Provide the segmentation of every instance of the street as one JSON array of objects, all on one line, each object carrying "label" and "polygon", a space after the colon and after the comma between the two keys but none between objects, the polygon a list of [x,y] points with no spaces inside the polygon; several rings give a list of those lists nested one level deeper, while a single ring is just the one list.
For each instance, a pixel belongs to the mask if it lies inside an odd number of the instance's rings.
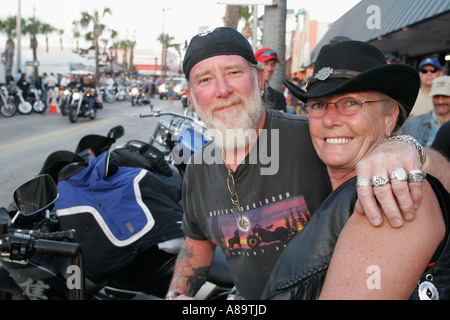
[{"label": "street", "polygon": [[[65,150],[74,152],[80,139],[86,135],[93,134],[106,135],[111,128],[121,124],[125,130],[125,135],[117,141],[113,148],[130,140],[139,140],[148,142],[159,118],[140,118],[138,114],[151,112],[149,106],[138,106],[132,107],[130,101],[117,102],[110,104],[104,102],[104,108],[98,111],[96,119],[79,118],[77,123],[70,123],[69,119],[59,114],[52,114],[47,111],[43,114],[32,113],[28,115],[17,114],[11,118],[0,117],[0,165],[1,169],[0,200],[0,207],[8,207],[13,199],[12,195],[16,187],[37,175],[47,157],[52,153],[59,150]],[[178,112],[183,113],[182,103],[176,99],[172,104],[166,100],[161,100],[157,97],[151,100],[155,110]]]}]

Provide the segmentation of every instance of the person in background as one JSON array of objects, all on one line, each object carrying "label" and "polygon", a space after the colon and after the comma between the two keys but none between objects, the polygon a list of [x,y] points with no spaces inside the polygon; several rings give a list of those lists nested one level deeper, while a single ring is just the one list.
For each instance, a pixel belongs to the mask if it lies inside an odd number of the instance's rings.
[{"label": "person in background", "polygon": [[[294,109],[296,114],[301,115],[307,115],[304,108],[303,107],[303,102],[296,97],[291,94],[288,89],[287,97],[286,101],[287,99],[288,108],[290,108]],[[301,87],[302,87],[302,82],[303,81],[298,78],[293,78],[292,81],[296,86]]]},{"label": "person in background", "polygon": [[431,148],[437,151],[445,157],[449,162],[450,160],[450,121],[448,121],[442,125],[438,131],[435,138]]},{"label": "person in background", "polygon": [[274,74],[276,69],[276,65],[282,61],[279,58],[277,53],[273,50],[269,48],[263,48],[256,51],[255,56],[257,61],[263,63],[264,69],[265,91],[263,98],[266,107],[270,109],[278,110],[283,112],[287,112],[287,103],[283,93],[270,87],[269,81]]},{"label": "person in background", "polygon": [[423,146],[430,147],[434,140],[437,132],[441,126],[443,124],[450,120],[450,76],[443,76],[433,80],[432,87],[430,94],[434,108],[430,111],[428,113],[410,118],[406,121],[402,128],[402,133],[415,137]]},{"label": "person in background", "polygon": [[432,83],[434,79],[443,75],[441,63],[437,59],[433,58],[426,58],[420,62],[418,69],[421,81],[421,86],[418,97],[411,113],[411,116],[415,116],[425,114],[433,109],[433,105],[432,100],[429,94],[430,94]]}]

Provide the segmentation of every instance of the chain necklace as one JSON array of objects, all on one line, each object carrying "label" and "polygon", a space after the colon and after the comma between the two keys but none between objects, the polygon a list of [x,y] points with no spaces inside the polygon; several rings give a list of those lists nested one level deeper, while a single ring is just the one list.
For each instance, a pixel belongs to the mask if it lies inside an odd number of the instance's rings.
[{"label": "chain necklace", "polygon": [[[234,175],[235,172],[226,164],[225,150],[222,148],[222,159],[224,164],[228,171],[227,182],[227,186],[230,193],[230,198],[233,206],[232,211],[237,222],[237,225],[240,230],[246,232],[250,229],[250,222],[248,218],[244,216],[242,210],[239,200],[235,182]],[[239,214],[239,219],[236,213],[238,212]]]}]

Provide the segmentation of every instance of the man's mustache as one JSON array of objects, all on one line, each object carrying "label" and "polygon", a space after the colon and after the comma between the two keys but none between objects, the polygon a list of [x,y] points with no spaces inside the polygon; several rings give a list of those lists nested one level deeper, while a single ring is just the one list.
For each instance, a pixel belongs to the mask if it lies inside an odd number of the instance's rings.
[{"label": "man's mustache", "polygon": [[212,113],[234,105],[240,104],[244,101],[240,98],[238,97],[234,97],[224,101],[223,101],[215,105],[212,109]]}]

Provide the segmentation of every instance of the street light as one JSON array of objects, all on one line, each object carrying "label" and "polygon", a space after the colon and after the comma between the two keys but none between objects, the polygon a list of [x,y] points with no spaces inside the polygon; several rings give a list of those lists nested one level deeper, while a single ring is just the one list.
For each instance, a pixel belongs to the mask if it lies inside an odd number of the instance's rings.
[{"label": "street light", "polygon": [[109,47],[110,57],[111,73],[112,76],[114,74],[113,69],[113,54],[115,49],[114,46],[110,46],[112,47]]},{"label": "street light", "polygon": [[162,64],[161,76],[163,76],[163,72],[165,77],[166,73],[166,60],[165,43],[165,12],[166,10],[168,11],[172,9],[168,8],[164,8],[162,9],[163,15],[162,34],[162,57],[161,66]]}]

